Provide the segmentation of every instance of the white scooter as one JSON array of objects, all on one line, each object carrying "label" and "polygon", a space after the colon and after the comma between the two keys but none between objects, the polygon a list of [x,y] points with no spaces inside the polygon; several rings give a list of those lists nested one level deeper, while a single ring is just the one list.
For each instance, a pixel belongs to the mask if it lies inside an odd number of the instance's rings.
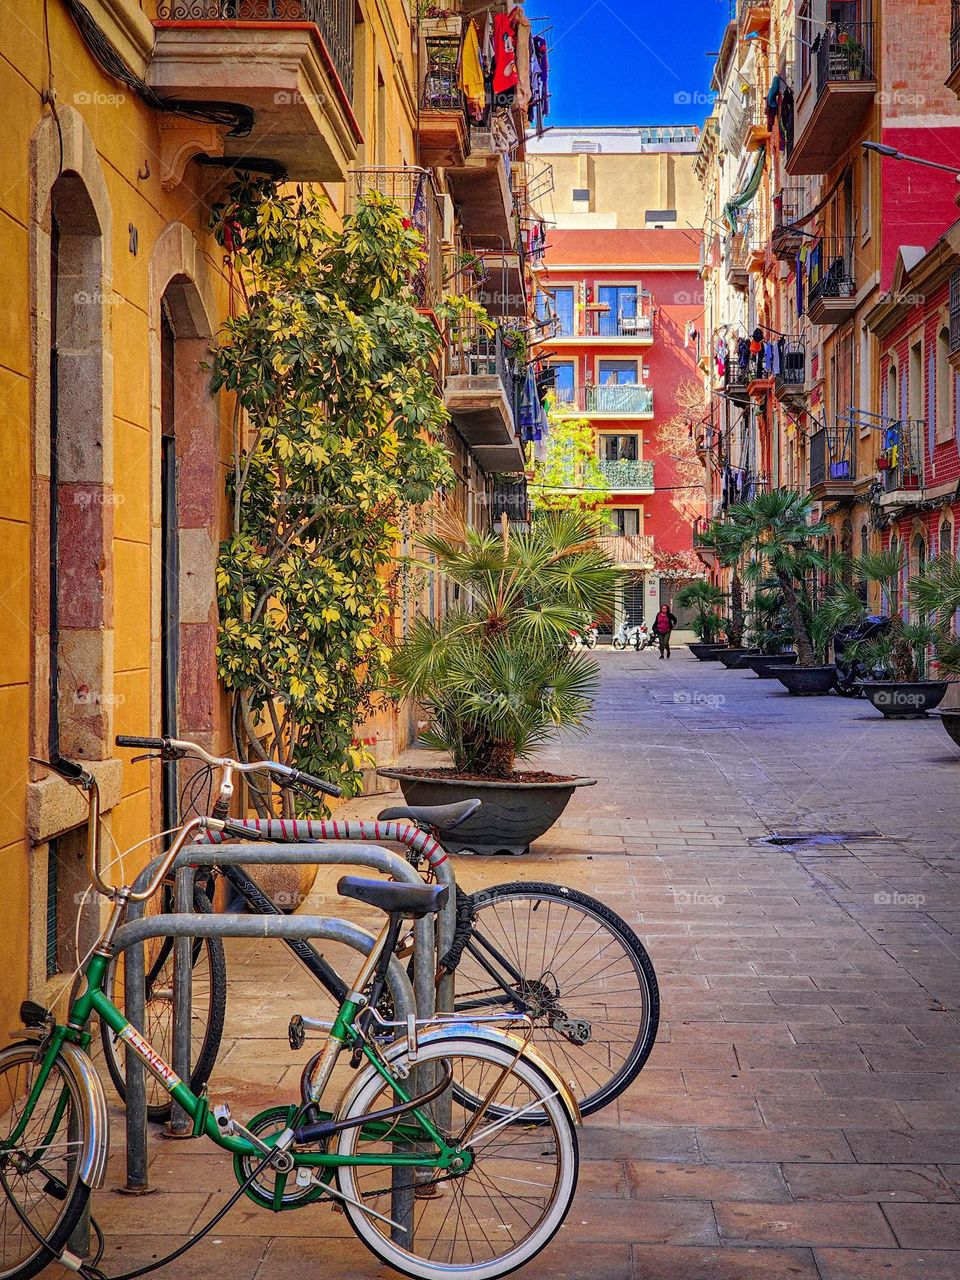
[{"label": "white scooter", "polygon": [[645,623],[633,624],[623,621],[613,637],[612,644],[615,649],[624,650],[631,647],[640,652],[653,644],[653,637]]},{"label": "white scooter", "polygon": [[571,651],[583,647],[591,650],[596,648],[598,643],[598,628],[596,624],[591,623],[582,633],[571,631],[568,647]]}]

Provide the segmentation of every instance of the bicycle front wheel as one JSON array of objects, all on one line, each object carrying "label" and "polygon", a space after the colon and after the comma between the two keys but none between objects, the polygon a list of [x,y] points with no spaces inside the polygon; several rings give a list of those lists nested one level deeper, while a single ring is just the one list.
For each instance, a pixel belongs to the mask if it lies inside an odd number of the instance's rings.
[{"label": "bicycle front wheel", "polygon": [[15,1044],[0,1052],[0,1280],[27,1280],[50,1265],[69,1240],[84,1211],[91,1190],[79,1178],[80,1163],[92,1138],[89,1121],[89,1108],[72,1073],[59,1057],[55,1060],[20,1133],[14,1139],[37,1081],[45,1050],[37,1044]]},{"label": "bicycle front wheel", "polygon": [[643,944],[627,923],[598,900],[565,886],[517,882],[474,893],[475,928],[455,974],[455,1011],[462,1016],[524,1012],[534,1020],[534,1046],[552,1063],[574,1091],[583,1115],[591,1114],[616,1099],[638,1075],[653,1048],[659,1021],[659,991],[654,967]]},{"label": "bicycle front wheel", "polygon": [[[419,1170],[406,1200],[396,1187],[409,1173],[378,1164],[338,1168],[338,1188],[348,1197],[342,1206],[356,1234],[385,1262],[417,1280],[493,1280],[526,1264],[547,1245],[566,1217],[578,1180],[578,1146],[574,1124],[549,1078],[531,1061],[508,1047],[476,1037],[450,1035],[419,1046],[417,1068],[434,1061],[452,1073],[452,1090],[424,1108],[437,1128],[452,1142],[462,1142],[473,1161],[465,1172]],[[354,1088],[338,1115],[357,1118],[397,1101],[392,1086],[371,1066]],[[389,1127],[380,1124],[346,1130],[338,1138],[337,1154],[376,1158],[396,1151]],[[479,1114],[457,1102],[460,1094],[491,1095],[495,1106]],[[392,1067],[406,1067],[406,1044],[388,1054]],[[531,1126],[528,1117],[534,1110],[544,1118],[539,1127]],[[365,1209],[392,1219],[397,1226],[373,1217]]]},{"label": "bicycle front wheel", "polygon": [[[218,937],[194,941],[191,992],[191,1066],[190,1087],[196,1093],[200,1093],[212,1073],[222,1039],[225,1018],[227,977],[224,944]],[[173,1057],[173,944],[171,939],[161,938],[145,942],[146,994],[146,1038],[168,1062]],[[115,1033],[101,1020],[101,1037],[106,1067],[121,1100],[126,1101],[126,1073],[124,1051]],[[158,1123],[167,1120],[172,1112],[172,1102],[168,1093],[152,1073],[146,1072],[147,1109],[149,1119]],[[111,962],[104,981],[104,992],[122,1010],[125,998],[123,957]],[[212,905],[202,889],[196,888],[194,895],[195,911],[207,913],[212,912]]]}]

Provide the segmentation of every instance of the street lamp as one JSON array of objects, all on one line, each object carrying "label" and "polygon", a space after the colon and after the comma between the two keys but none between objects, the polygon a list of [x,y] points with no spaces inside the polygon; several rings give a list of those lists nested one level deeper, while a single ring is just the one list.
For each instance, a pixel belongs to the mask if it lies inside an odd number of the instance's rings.
[{"label": "street lamp", "polygon": [[944,164],[913,155],[905,154],[895,147],[890,145],[871,141],[865,141],[861,144],[864,149],[875,153],[887,158],[905,161],[951,173],[955,175],[960,183],[960,168]]}]

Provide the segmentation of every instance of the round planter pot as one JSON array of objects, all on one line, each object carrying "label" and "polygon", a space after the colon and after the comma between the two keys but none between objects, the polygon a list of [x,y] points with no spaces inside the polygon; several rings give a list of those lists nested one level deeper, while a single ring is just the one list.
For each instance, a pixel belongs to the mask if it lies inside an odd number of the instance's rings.
[{"label": "round planter pot", "polygon": [[791,694],[801,696],[825,695],[832,689],[836,673],[832,665],[809,668],[794,666],[781,667],[773,672],[775,676]]},{"label": "round planter pot", "polygon": [[778,655],[755,655],[747,660],[747,664],[760,679],[774,679],[778,670],[797,664],[797,654],[780,654]]},{"label": "round planter pot", "polygon": [[451,853],[470,851],[480,854],[523,854],[528,852],[530,844],[544,834],[560,818],[577,787],[596,785],[597,779],[576,778],[561,782],[539,783],[496,781],[471,781],[412,774],[390,768],[380,768],[378,774],[398,781],[406,804],[421,806],[443,805],[476,798],[482,800],[482,809],[443,838],[444,847]]},{"label": "round planter pot", "polygon": [[944,728],[957,746],[960,746],[960,710],[956,709],[948,709],[940,713]]},{"label": "round planter pot", "polygon": [[741,659],[759,655],[759,650],[755,648],[742,647],[740,648],[727,648],[721,652],[719,659],[728,669],[732,669],[741,665]]},{"label": "round planter pot", "polygon": [[876,709],[882,712],[884,717],[896,719],[919,718],[938,706],[947,692],[948,682],[942,681],[899,682],[893,681],[862,681],[861,686],[865,695]]},{"label": "round planter pot", "polygon": [[718,660],[720,652],[727,648],[726,644],[700,642],[688,643],[688,650],[700,661],[707,661]]}]

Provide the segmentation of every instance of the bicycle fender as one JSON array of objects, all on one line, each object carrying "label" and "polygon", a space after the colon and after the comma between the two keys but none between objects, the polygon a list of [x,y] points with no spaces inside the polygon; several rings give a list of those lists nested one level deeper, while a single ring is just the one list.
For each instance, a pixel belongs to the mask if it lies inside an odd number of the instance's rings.
[{"label": "bicycle fender", "polygon": [[[535,1047],[520,1036],[468,1021],[460,1022],[448,1022],[442,1027],[418,1036],[418,1044],[422,1046],[446,1039],[461,1038],[477,1039],[504,1048],[513,1053],[520,1051],[545,1075],[559,1096],[572,1122],[578,1125],[583,1123],[578,1103],[571,1087],[562,1077],[557,1070]],[[407,1051],[407,1041],[399,1041],[383,1054],[389,1062]]]},{"label": "bicycle fender", "polygon": [[59,1053],[65,1066],[73,1077],[88,1108],[88,1118],[91,1140],[88,1149],[82,1153],[79,1171],[79,1179],[91,1189],[102,1188],[105,1179],[109,1149],[109,1118],[103,1086],[92,1061],[84,1051],[70,1042],[64,1042]]}]

